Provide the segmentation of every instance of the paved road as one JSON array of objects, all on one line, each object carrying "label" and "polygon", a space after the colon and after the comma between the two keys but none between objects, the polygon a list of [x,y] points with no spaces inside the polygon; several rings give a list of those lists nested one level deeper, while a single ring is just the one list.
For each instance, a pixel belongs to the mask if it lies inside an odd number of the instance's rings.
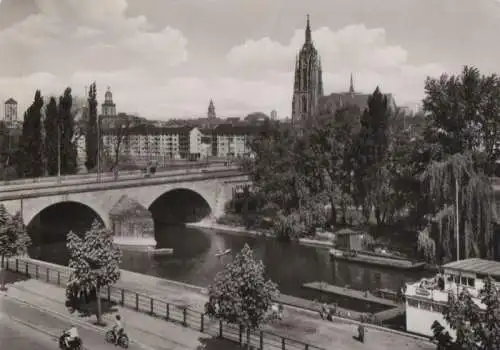
[{"label": "paved road", "polygon": [[[124,174],[119,176],[118,180],[115,180],[114,175],[101,175],[99,183],[95,175],[87,178],[70,178],[59,181],[56,180],[52,181],[46,180],[39,182],[32,182],[21,184],[16,184],[0,185],[0,193],[11,193],[29,190],[29,191],[50,188],[59,188],[67,186],[84,185],[88,185],[100,183],[112,183],[137,180],[144,180],[144,174]],[[189,169],[180,169],[160,171],[149,179],[154,179],[177,176],[180,175],[188,175],[206,172],[210,174],[215,172],[237,170],[237,167],[215,166],[211,166]]]},{"label": "paved road", "polygon": [[[0,340],[1,348],[4,349],[4,344],[9,344],[8,350],[58,349],[58,345],[55,338],[62,330],[70,327],[69,321],[22,304],[6,297],[0,294]],[[90,329],[77,326],[84,343],[85,349],[100,350],[117,349],[114,345],[106,343],[102,334]],[[132,343],[130,349],[134,350],[142,349]]]},{"label": "paved road", "polygon": [[0,343],[3,348],[13,350],[53,350],[57,348],[57,344],[53,338],[43,333],[37,331],[20,323],[14,321],[7,316],[0,313]]}]

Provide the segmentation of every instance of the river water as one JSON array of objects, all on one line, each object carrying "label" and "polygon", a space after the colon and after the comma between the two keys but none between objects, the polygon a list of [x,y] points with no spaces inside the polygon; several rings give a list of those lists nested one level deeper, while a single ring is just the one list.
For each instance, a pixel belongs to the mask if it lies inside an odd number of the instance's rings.
[{"label": "river water", "polygon": [[[156,237],[159,248],[174,248],[174,254],[169,256],[152,256],[145,252],[123,252],[122,268],[136,272],[207,287],[231,256],[241,250],[246,242],[251,247],[256,257],[263,261],[269,278],[278,284],[282,293],[304,298],[333,302],[337,302],[340,306],[359,311],[369,311],[374,312],[382,310],[376,306],[331,296],[322,296],[301,287],[304,282],[325,281],[331,284],[362,290],[374,290],[380,288],[398,290],[406,282],[421,278],[426,273],[378,268],[341,261],[331,261],[327,249],[308,247],[292,243],[286,243],[260,237],[250,237],[220,232],[214,230],[164,225],[157,224]],[[33,257],[59,264],[67,264],[68,257],[63,242],[30,248]],[[230,248],[232,253],[224,257],[216,257],[217,253]]]}]

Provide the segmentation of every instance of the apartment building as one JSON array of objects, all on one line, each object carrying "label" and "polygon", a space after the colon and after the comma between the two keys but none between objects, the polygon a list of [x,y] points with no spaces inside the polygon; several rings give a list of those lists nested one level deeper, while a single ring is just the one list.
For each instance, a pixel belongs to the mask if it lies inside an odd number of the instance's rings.
[{"label": "apartment building", "polygon": [[252,136],[257,135],[261,127],[254,125],[243,125],[221,124],[214,129],[213,136],[212,150],[213,154],[219,157],[237,157],[250,156],[250,150],[248,142]]},{"label": "apartment building", "polygon": [[123,156],[129,157],[133,160],[152,161],[160,162],[171,159],[183,159],[196,160],[201,157],[202,149],[202,135],[198,128],[189,126],[175,127],[156,127],[152,125],[143,124],[129,128],[127,130],[116,128],[103,131],[103,145],[106,151],[110,156],[114,156],[117,150]]}]

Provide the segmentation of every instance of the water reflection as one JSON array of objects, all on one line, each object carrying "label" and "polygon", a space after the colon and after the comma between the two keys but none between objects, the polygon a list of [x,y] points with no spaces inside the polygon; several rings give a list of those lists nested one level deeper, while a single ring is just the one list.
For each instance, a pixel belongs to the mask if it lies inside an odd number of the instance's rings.
[{"label": "water reflection", "polygon": [[[156,225],[156,239],[160,248],[174,248],[174,254],[169,256],[156,256],[143,252],[123,252],[122,268],[137,272],[172,279],[201,286],[208,286],[216,275],[223,267],[224,263],[242,249],[245,243],[249,244],[257,258],[264,262],[268,276],[278,284],[282,293],[312,299],[320,299],[319,294],[301,288],[303,283],[322,280],[334,285],[345,286],[360,290],[374,290],[380,288],[398,290],[404,282],[422,277],[423,273],[383,269],[354,264],[343,261],[331,261],[327,250],[301,246],[296,244],[288,244],[269,239],[239,236],[208,230],[178,226]],[[66,254],[54,254],[59,249],[64,249],[64,243],[59,248],[41,249],[39,258],[58,263],[67,263],[56,258]],[[347,307],[359,309],[359,307],[348,301],[333,297],[322,296],[322,300],[336,302]],[[227,249],[231,249],[230,255],[217,258],[216,254]]]}]

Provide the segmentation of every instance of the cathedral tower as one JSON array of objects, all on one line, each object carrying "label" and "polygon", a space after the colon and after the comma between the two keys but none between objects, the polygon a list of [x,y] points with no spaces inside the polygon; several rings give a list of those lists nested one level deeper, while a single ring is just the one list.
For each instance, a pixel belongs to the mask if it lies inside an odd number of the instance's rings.
[{"label": "cathedral tower", "polygon": [[294,89],[292,101],[292,122],[297,123],[308,120],[317,113],[319,100],[323,95],[322,71],[321,66],[320,57],[312,41],[309,15],[307,15],[307,22],[305,32],[305,41],[296,59],[294,83]]},{"label": "cathedral tower", "polygon": [[207,113],[207,117],[209,120],[213,120],[216,119],[216,114],[214,104],[212,99],[210,99],[209,105]]}]

